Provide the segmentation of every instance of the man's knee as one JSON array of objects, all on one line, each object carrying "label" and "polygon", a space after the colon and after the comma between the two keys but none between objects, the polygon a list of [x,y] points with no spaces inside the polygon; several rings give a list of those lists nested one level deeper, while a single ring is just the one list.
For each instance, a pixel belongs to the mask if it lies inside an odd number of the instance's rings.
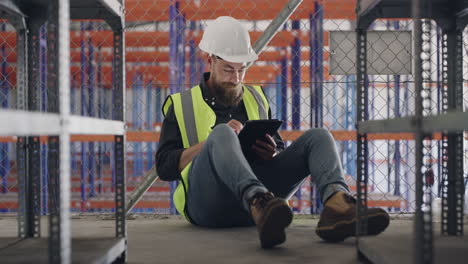
[{"label": "man's knee", "polygon": [[333,141],[333,138],[331,134],[327,129],[321,128],[312,128],[307,131],[304,134],[308,139],[320,142],[323,141]]},{"label": "man's knee", "polygon": [[231,127],[226,124],[218,124],[213,130],[208,138],[206,143],[210,145],[218,145],[216,146],[228,144],[237,140],[237,136]]}]

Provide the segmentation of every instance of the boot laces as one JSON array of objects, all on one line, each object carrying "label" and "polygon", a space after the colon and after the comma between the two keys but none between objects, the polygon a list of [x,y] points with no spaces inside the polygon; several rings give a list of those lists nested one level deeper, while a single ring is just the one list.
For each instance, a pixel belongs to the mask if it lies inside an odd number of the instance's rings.
[{"label": "boot laces", "polygon": [[349,203],[351,203],[356,204],[357,202],[357,194],[352,195],[350,194],[345,194],[344,196],[346,201]]},{"label": "boot laces", "polygon": [[274,195],[270,192],[266,192],[268,193],[259,193],[255,194],[252,201],[252,205],[258,208],[265,208],[268,202],[269,201],[274,198]]}]

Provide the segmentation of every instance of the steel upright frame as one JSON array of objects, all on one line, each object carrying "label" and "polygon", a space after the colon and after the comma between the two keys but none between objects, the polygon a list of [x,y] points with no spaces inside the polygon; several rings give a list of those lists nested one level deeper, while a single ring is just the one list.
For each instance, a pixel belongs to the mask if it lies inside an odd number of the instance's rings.
[{"label": "steel upright frame", "polygon": [[[11,127],[0,127],[0,135],[18,135],[17,149],[19,197],[18,220],[18,235],[20,240],[0,250],[0,258],[5,262],[17,261],[19,257],[25,262],[72,263],[72,243],[70,226],[70,134],[96,134],[115,135],[116,211],[116,238],[102,238],[93,241],[93,245],[77,240],[77,247],[85,247],[85,252],[97,251],[93,254],[77,255],[73,262],[93,263],[126,262],[125,184],[124,127],[124,86],[125,82],[124,61],[124,39],[123,0],[55,0],[51,1],[8,0],[0,2],[0,9],[3,18],[7,18],[17,31],[17,109],[1,110],[0,116],[17,120]],[[69,48],[70,42],[70,19],[90,19],[103,18],[114,30],[114,63],[115,67],[113,120],[108,120],[72,115],[70,111],[70,82],[69,78],[70,60]],[[48,254],[42,251],[42,246],[47,240],[40,238],[41,192],[41,160],[40,135],[48,135],[48,199],[50,204],[49,223]],[[47,103],[47,110],[40,105],[40,62],[40,28],[47,20],[47,98],[43,98]],[[16,255],[19,249],[28,250],[28,254]],[[105,244],[104,249],[98,249],[95,244]],[[30,124],[26,127],[16,124]],[[40,110],[47,111],[39,114]],[[93,255],[99,255],[96,259]]]},{"label": "steel upright frame", "polygon": [[[366,213],[368,172],[367,133],[410,132],[415,134],[416,176],[416,213],[414,221],[413,263],[432,263],[434,259],[433,227],[431,202],[432,196],[429,177],[432,173],[431,156],[431,137],[433,132],[443,132],[442,141],[442,174],[445,180],[443,184],[442,215],[442,234],[463,236],[463,202],[464,195],[463,172],[463,131],[468,130],[468,113],[463,111],[463,81],[462,77],[463,45],[463,30],[468,20],[468,6],[466,1],[452,1],[450,8],[443,8],[448,4],[441,0],[423,1],[425,0],[400,1],[395,5],[394,1],[386,0],[362,1],[357,2],[357,78],[358,92],[357,97],[358,113],[357,117],[358,139],[358,241],[357,246],[359,255],[367,258],[371,255],[372,261],[385,262],[383,257],[379,258],[377,251],[371,252],[368,245],[363,246],[361,235],[366,234],[367,222],[361,217]],[[414,51],[415,115],[402,118],[397,116],[393,119],[368,121],[367,92],[365,81],[367,77],[366,54],[366,31],[371,22],[378,18],[412,18],[414,23]],[[437,115],[431,113],[431,54],[432,23],[430,17],[442,28],[442,113]]]}]

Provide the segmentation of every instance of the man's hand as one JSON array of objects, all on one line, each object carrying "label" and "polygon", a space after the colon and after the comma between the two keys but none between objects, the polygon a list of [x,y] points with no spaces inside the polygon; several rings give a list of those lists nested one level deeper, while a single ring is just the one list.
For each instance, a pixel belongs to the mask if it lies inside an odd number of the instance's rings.
[{"label": "man's hand", "polygon": [[276,143],[272,137],[268,134],[265,134],[265,136],[263,140],[259,139],[256,140],[256,144],[252,146],[252,149],[261,159],[266,160],[271,160],[276,154],[276,147],[277,147]]},{"label": "man's hand", "polygon": [[234,119],[232,119],[226,124],[231,127],[237,135],[239,134],[243,127],[242,123]]},{"label": "man's hand", "polygon": [[205,141],[203,141],[191,147],[186,149],[182,152],[181,157],[179,161],[179,170],[181,173],[183,169],[192,161],[195,156],[199,154],[203,146]]}]

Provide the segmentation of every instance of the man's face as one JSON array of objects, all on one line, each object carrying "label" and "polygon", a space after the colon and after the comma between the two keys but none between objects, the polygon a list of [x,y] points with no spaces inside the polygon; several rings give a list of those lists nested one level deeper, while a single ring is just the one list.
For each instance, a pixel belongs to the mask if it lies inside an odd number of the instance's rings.
[{"label": "man's face", "polygon": [[246,68],[246,63],[236,63],[228,62],[219,58],[215,56],[211,56],[209,60],[211,73],[209,82],[213,92],[219,101],[228,106],[233,106],[237,105],[242,97],[242,83],[245,76]]}]

